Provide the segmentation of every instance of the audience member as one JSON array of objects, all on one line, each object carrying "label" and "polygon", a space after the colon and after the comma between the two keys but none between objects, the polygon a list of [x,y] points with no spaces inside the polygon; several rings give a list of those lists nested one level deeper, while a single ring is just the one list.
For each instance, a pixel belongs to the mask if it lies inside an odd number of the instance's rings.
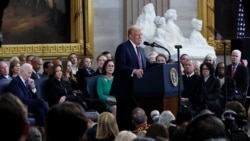
[{"label": "audience member", "polygon": [[77,56],[75,53],[70,53],[68,57],[68,60],[71,62],[72,66],[72,71],[73,75],[76,75],[77,72],[79,67],[79,64]]},{"label": "audience member", "polygon": [[248,132],[250,128],[250,124],[247,119],[246,109],[245,108],[240,102],[236,101],[231,101],[227,103],[225,107],[225,112],[229,110],[231,110],[235,112],[235,115],[231,116],[233,117],[236,124],[239,129],[241,129],[246,133]]},{"label": "audience member", "polygon": [[153,122],[158,122],[160,114],[158,110],[154,110],[152,111],[151,111],[150,115]]},{"label": "audience member", "polygon": [[158,54],[156,57],[156,63],[163,64],[167,64],[167,57],[163,54]]},{"label": "audience member", "polygon": [[233,50],[231,56],[231,58],[232,64],[228,65],[226,71],[228,76],[229,76],[234,80],[236,87],[235,94],[234,92],[233,100],[235,100],[241,102],[243,104],[244,104],[246,96],[249,83],[249,75],[248,68],[240,64],[241,55],[241,51],[237,50]]},{"label": "audience member", "polygon": [[200,76],[194,73],[194,68],[192,60],[189,60],[189,59],[184,62],[184,75],[182,75],[184,89],[181,95],[181,103],[189,107],[190,107],[193,112],[193,116],[194,115],[200,112],[204,107],[204,97],[201,93],[202,84],[202,80]]},{"label": "audience member", "polygon": [[167,139],[169,138],[169,134],[168,130],[166,126],[160,123],[152,123],[150,127],[148,129],[145,135],[145,137],[149,137],[153,138],[157,140],[160,138]]},{"label": "audience member", "polygon": [[150,126],[151,125],[147,123],[147,117],[145,111],[141,108],[137,107],[134,109],[133,110],[131,114],[132,116],[132,122],[136,128],[134,131],[133,129],[133,133],[142,135],[143,132],[145,134]]},{"label": "audience member", "polygon": [[132,130],[133,126],[131,122],[131,117],[127,117],[127,115],[130,115],[132,110],[138,105],[134,96],[133,89],[133,81],[134,77],[140,78],[143,77],[143,73],[146,68],[147,64],[149,65],[148,59],[147,59],[143,49],[142,47],[136,47],[139,46],[142,42],[142,31],[141,27],[134,25],[129,28],[128,32],[128,36],[129,40],[122,43],[117,47],[115,55],[115,64],[116,68],[113,82],[111,90],[111,95],[115,96],[117,101],[117,120],[119,127],[120,130]]},{"label": "audience member", "polygon": [[213,139],[224,138],[226,137],[225,126],[223,122],[209,110],[204,110],[193,119],[187,127],[185,133],[185,137],[183,138],[187,141],[206,141],[209,139]]},{"label": "audience member", "polygon": [[104,63],[107,59],[108,58],[104,55],[102,54],[98,56],[97,59],[97,69],[94,73],[93,75],[102,75],[103,74],[102,71],[103,65]]},{"label": "audience member", "polygon": [[32,55],[27,55],[26,58],[26,63],[32,64],[31,63],[32,59],[36,56]]},{"label": "audience member", "polygon": [[68,101],[75,102],[79,104],[85,109],[87,109],[87,107],[84,102],[82,92],[81,94],[78,90],[74,90],[71,85],[69,81],[67,81],[63,80],[62,75],[62,70],[61,66],[54,66],[53,68],[51,77],[48,82],[48,90],[47,99],[50,106],[50,107],[58,103],[62,103],[66,101]]},{"label": "audience member", "polygon": [[9,73],[9,74],[12,78],[18,76],[20,69],[20,61],[16,60],[14,60],[10,62]]},{"label": "audience member", "polygon": [[97,129],[96,137],[97,141],[114,141],[115,137],[118,135],[119,131],[118,126],[116,120],[116,119],[113,114],[112,114],[108,112],[104,112],[100,114],[98,118],[98,122]]},{"label": "audience member", "polygon": [[1,95],[0,98],[0,115],[1,113],[0,120],[0,136],[1,140],[16,141],[25,141],[27,136],[29,132],[29,124],[27,120],[28,112],[27,114],[27,109],[23,103],[15,96],[10,93],[6,93],[8,94]]},{"label": "audience member", "polygon": [[64,103],[53,105],[55,106],[51,107],[48,113],[47,120],[47,125],[46,129],[47,135],[47,141],[83,141],[85,131],[87,130],[87,120],[84,109],[78,104],[69,102],[64,102]]},{"label": "audience member", "polygon": [[33,126],[31,126],[29,130],[29,131],[26,141],[43,141],[43,138],[41,133],[37,127]]},{"label": "audience member", "polygon": [[216,65],[216,60],[215,56],[211,54],[207,54],[204,59],[203,62],[204,63],[209,63],[213,65],[214,68]]},{"label": "audience member", "polygon": [[81,61],[80,65],[79,63],[79,68],[76,74],[77,82],[78,80],[78,85],[82,92],[85,93],[86,93],[86,77],[88,77],[92,76],[95,71],[90,67],[92,67],[92,63],[90,57],[85,56]]},{"label": "audience member", "polygon": [[219,62],[216,67],[215,74],[215,76],[219,79],[220,83],[220,95],[221,107],[223,110],[227,101],[233,101],[233,96],[236,89],[235,86],[235,84],[232,78],[231,77],[226,75],[225,72],[225,66],[223,62]]},{"label": "audience member", "polygon": [[62,78],[64,81],[68,81],[71,85],[74,90],[79,90],[78,92],[80,92],[80,90],[78,84],[77,80],[74,74],[73,75],[72,65],[71,61],[67,60],[65,61],[63,61],[62,64],[62,74],[63,72],[62,76],[63,74]]},{"label": "audience member", "polygon": [[205,102],[206,106],[209,110],[213,112],[218,116],[220,116],[221,112],[220,101],[219,97],[220,93],[220,83],[218,79],[214,76],[214,68],[212,64],[210,63],[202,63],[200,67],[200,73],[202,77],[203,81],[202,84],[205,89],[205,91],[203,91],[203,95],[205,96]]},{"label": "audience member", "polygon": [[182,54],[180,57],[180,62],[184,67],[184,63],[188,60],[190,59],[188,54]]},{"label": "audience member", "polygon": [[[176,119],[171,121],[172,124],[175,124],[177,129],[181,128],[185,129],[191,121],[193,118],[193,114],[190,108],[185,105],[181,104],[181,106],[176,115]],[[169,132],[172,133],[172,132],[173,131]]]},{"label": "audience member", "polygon": [[171,111],[167,110],[163,111],[160,115],[158,122],[159,123],[163,124],[164,125],[168,128],[171,126],[171,121],[175,120],[175,117]]},{"label": "audience member", "polygon": [[48,107],[45,101],[36,95],[36,89],[35,85],[34,80],[30,78],[33,70],[31,65],[27,63],[24,63],[20,68],[20,72],[18,76],[12,79],[9,85],[8,90],[15,95],[20,98],[22,102],[28,106],[28,111],[29,113],[33,113],[36,119],[36,125],[41,126],[45,126],[46,115],[48,110]]},{"label": "audience member", "polygon": [[88,128],[85,134],[85,137],[86,141],[95,141],[96,139],[97,125],[98,125],[97,122],[99,115],[100,114],[96,111],[88,111],[87,110],[86,115],[88,122]]},{"label": "audience member", "polygon": [[109,111],[116,117],[116,99],[115,97],[110,95],[110,90],[113,82],[113,78],[114,68],[115,70],[114,62],[111,60],[106,60],[104,64],[102,69],[102,73],[105,75],[99,77],[97,80],[97,92],[99,99],[105,103],[106,103],[107,109]]},{"label": "audience member", "polygon": [[116,137],[114,141],[131,141],[136,138],[138,137],[133,133],[129,131],[125,130],[121,131],[120,131],[118,135]]},{"label": "audience member", "polygon": [[104,51],[100,54],[107,56],[105,57],[109,60],[112,59],[112,54],[108,51]]},{"label": "audience member", "polygon": [[197,60],[195,60],[194,62],[193,60],[194,72],[196,75],[200,75],[200,68],[201,62]]},{"label": "audience member", "polygon": [[9,68],[6,62],[2,61],[0,61],[0,80],[3,79],[12,79],[9,75]]},{"label": "audience member", "polygon": [[51,75],[51,71],[53,66],[53,63],[49,61],[47,61],[43,63],[43,72],[42,77],[47,77],[47,78]]},{"label": "audience member", "polygon": [[53,66],[60,65],[62,66],[62,62],[61,58],[56,58],[52,60]]},{"label": "audience member", "polygon": [[26,56],[22,54],[18,56],[18,57],[20,61],[20,65],[24,64],[25,62],[26,64]]},{"label": "audience member", "polygon": [[31,61],[31,66],[32,64],[33,69],[32,73],[31,78],[35,80],[37,79],[41,79],[42,78],[42,74],[39,73],[39,71],[41,68],[43,64],[43,62],[42,58],[38,57],[35,56]]},{"label": "audience member", "polygon": [[159,54],[155,51],[151,51],[148,56],[148,59],[150,63],[156,63],[156,56]]}]

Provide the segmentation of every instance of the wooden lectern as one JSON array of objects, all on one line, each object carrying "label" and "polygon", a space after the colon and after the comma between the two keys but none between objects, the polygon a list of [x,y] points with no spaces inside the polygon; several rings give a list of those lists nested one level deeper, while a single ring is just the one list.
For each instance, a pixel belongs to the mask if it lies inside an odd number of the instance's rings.
[{"label": "wooden lectern", "polygon": [[180,78],[178,77],[178,73],[177,69],[178,65],[177,63],[173,64],[160,64],[146,70],[142,78],[134,78],[134,93],[138,103],[147,113],[148,115],[153,110],[159,110],[160,112],[164,110],[168,110],[172,111],[175,116],[177,112],[179,107],[178,85],[180,85],[180,91],[184,90],[183,89],[182,74]]}]

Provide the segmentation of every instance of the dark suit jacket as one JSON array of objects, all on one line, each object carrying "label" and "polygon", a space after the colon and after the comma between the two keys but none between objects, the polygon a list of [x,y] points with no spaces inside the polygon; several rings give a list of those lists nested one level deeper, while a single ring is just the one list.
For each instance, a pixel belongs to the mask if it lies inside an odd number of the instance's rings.
[{"label": "dark suit jacket", "polygon": [[[7,79],[5,76],[1,75],[0,76],[0,80],[3,79]],[[9,77],[12,79],[10,75]]]},{"label": "dark suit jacket", "polygon": [[89,77],[93,75],[95,71],[91,68],[82,68],[78,70],[76,74],[76,78],[77,78],[78,85],[81,91],[85,94],[86,94],[86,77]]},{"label": "dark suit jacket", "polygon": [[[37,73],[32,72],[31,78],[35,80],[35,79],[40,79],[44,76],[43,75],[39,73],[35,74]],[[39,75],[40,78],[38,78],[37,74],[38,76]]]},{"label": "dark suit jacket", "polygon": [[29,113],[30,112],[34,112],[35,109],[42,107],[46,105],[43,100],[37,97],[35,93],[33,93],[29,87],[28,89],[22,81],[20,77],[21,76],[16,76],[18,77],[13,78],[9,85],[8,90],[15,95],[20,98],[22,102],[28,106]]},{"label": "dark suit jacket", "polygon": [[[236,69],[233,80],[235,81],[236,89],[237,90],[239,94],[244,95],[246,95],[247,90],[249,83],[249,76],[248,69],[246,67],[239,64]],[[230,76],[231,76],[232,66],[233,65],[229,65],[228,67],[227,65],[227,75]]]},{"label": "dark suit jacket", "polygon": [[[114,78],[111,90],[111,95],[113,95],[117,97],[126,98],[133,93],[133,77],[131,77],[131,76],[133,69],[139,69],[139,64],[135,50],[131,42],[129,40],[125,42],[124,42],[117,47],[115,55],[115,69]],[[141,56],[143,68],[145,70],[147,66],[148,60],[147,62],[147,58],[142,47],[138,48],[140,49]]]},{"label": "dark suit jacket", "polygon": [[95,141],[96,139],[95,135],[96,137],[97,128],[97,124],[94,125],[94,126],[86,131],[86,141]]}]

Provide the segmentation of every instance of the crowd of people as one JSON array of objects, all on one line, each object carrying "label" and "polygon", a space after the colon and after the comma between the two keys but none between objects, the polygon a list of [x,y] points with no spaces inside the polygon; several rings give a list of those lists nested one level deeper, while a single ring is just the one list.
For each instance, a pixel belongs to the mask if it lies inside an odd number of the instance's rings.
[{"label": "crowd of people", "polygon": [[[30,55],[26,56],[22,55],[9,59],[9,65],[4,61],[0,61],[0,81],[6,80],[10,80],[6,94],[1,94],[0,101],[0,111],[2,116],[0,116],[0,135],[4,134],[3,138],[9,135],[9,132],[13,133],[13,140],[27,140],[33,136],[29,136],[36,133],[27,122],[28,113],[33,114],[36,120],[35,125],[40,133],[40,139],[51,141],[54,140],[65,140],[79,141],[83,140],[92,141],[110,141],[149,140],[165,141],[166,140],[174,141],[185,140],[204,140],[221,138],[225,140],[230,140],[235,130],[243,132],[246,136],[250,126],[248,122],[246,99],[249,83],[249,71],[245,64],[241,63],[241,52],[238,50],[233,50],[231,56],[231,64],[226,66],[223,62],[216,63],[215,57],[209,54],[205,56],[203,62],[191,59],[188,54],[181,54],[179,64],[182,69],[182,78],[184,89],[181,94],[179,111],[177,112],[176,116],[169,110],[157,112],[157,109],[151,113],[150,121],[144,108],[139,105],[134,93],[133,77],[142,78],[146,70],[157,65],[163,65],[171,63],[179,63],[173,60],[169,60],[167,56],[153,51],[147,56],[141,46],[142,40],[142,28],[133,24],[128,30],[128,40],[120,44],[116,49],[114,56],[109,52],[105,51],[96,58],[97,70],[93,69],[91,57],[85,56],[81,59],[74,53],[70,53],[66,59],[57,58],[50,61],[44,61],[41,57]],[[87,78],[98,76],[96,83],[96,87],[97,95],[96,99],[92,99],[87,89]],[[45,79],[45,86],[42,94],[38,95],[39,87],[39,81]],[[13,118],[20,119],[18,121]]]}]

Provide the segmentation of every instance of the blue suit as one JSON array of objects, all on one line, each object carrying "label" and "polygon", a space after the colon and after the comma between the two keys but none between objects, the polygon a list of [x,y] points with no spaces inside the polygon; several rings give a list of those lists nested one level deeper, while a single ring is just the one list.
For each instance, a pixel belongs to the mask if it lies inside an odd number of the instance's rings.
[{"label": "blue suit", "polygon": [[36,124],[39,126],[45,126],[46,116],[48,110],[48,106],[44,100],[38,97],[37,96],[35,93],[33,93],[30,87],[26,87],[22,80],[21,80],[20,76],[16,76],[18,77],[13,78],[9,85],[8,90],[9,88],[9,92],[13,93],[15,95],[20,98],[20,99],[24,104],[28,106],[28,112],[34,114],[36,119]]},{"label": "blue suit", "polygon": [[[135,98],[133,92],[133,77],[137,77],[134,75],[132,78],[131,75],[134,69],[140,69],[136,51],[135,50],[131,42],[129,40],[125,42],[124,42],[117,47],[115,55],[115,69],[114,78],[111,90],[111,95],[115,96],[117,100],[117,121],[119,128],[119,130],[132,130],[133,126],[131,120],[132,122],[131,116],[131,112],[134,108],[138,106]],[[148,60],[146,56],[142,47],[139,47],[140,53],[141,54],[142,66],[144,70],[146,69]]]}]

